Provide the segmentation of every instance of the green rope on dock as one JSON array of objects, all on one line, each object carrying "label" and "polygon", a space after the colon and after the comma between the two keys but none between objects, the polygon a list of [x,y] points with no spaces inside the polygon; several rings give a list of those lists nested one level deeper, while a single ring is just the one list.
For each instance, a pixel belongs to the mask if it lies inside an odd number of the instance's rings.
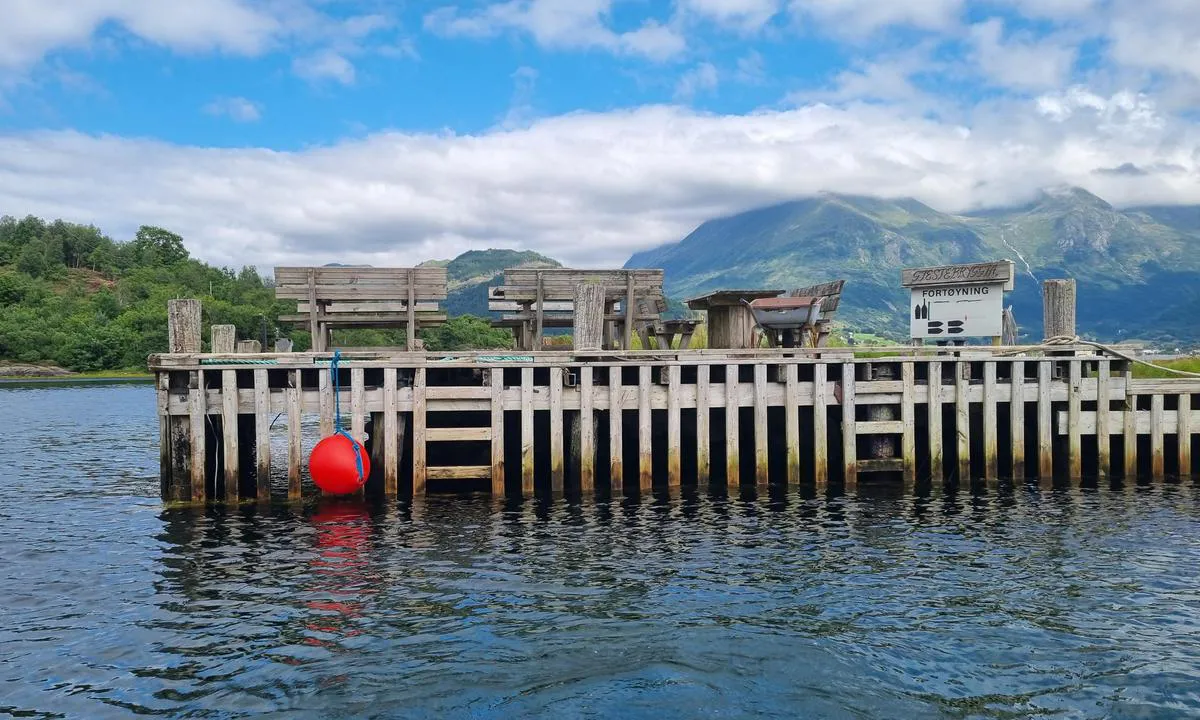
[{"label": "green rope on dock", "polygon": [[208,358],[199,360],[201,365],[278,365],[277,359],[215,359]]}]

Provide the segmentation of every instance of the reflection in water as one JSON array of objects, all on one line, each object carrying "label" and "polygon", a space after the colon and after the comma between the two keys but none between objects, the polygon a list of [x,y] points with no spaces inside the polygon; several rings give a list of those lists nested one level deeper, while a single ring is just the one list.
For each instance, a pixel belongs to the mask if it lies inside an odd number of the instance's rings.
[{"label": "reflection in water", "polygon": [[749,717],[1177,717],[1200,714],[1200,598],[1191,571],[1200,561],[1200,490],[1186,485],[1068,489],[1021,487],[975,494],[929,492],[914,497],[867,485],[854,497],[817,497],[812,491],[748,490],[728,497],[689,490],[637,499],[494,501],[483,496],[380,505],[352,501],[223,509],[164,510],[158,501],[152,395],[147,387],[0,391],[0,423],[64,426],[73,440],[47,453],[42,430],[16,434],[0,445],[0,523],[7,535],[0,547],[0,715],[124,718],[147,713],[167,717]]}]

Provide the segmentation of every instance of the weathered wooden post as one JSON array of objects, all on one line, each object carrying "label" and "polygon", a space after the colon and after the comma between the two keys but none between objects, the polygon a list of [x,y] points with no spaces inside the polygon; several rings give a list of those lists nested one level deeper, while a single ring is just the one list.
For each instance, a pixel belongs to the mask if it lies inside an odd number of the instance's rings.
[{"label": "weathered wooden post", "polygon": [[236,354],[256,354],[261,353],[262,347],[259,340],[243,340],[236,343]]},{"label": "weathered wooden post", "polygon": [[232,325],[212,325],[210,332],[210,350],[212,353],[227,354],[231,354],[235,352],[236,339],[236,326]]},{"label": "weathered wooden post", "polygon": [[287,338],[278,338],[275,342],[275,353],[289,353],[293,351],[293,343],[291,339]]},{"label": "weathered wooden post", "polygon": [[1045,340],[1062,337],[1072,338],[1076,336],[1076,281],[1072,279],[1054,279],[1043,281],[1043,300],[1044,336]]},{"label": "weathered wooden post", "polygon": [[576,284],[574,292],[574,306],[573,329],[575,350],[601,350],[603,341],[605,294],[605,288],[601,283],[584,283]]},{"label": "weathered wooden post", "polygon": [[[166,443],[162,458],[161,497],[167,501],[203,500],[203,454],[198,459],[193,452],[194,436],[191,415],[168,415],[165,408],[170,396],[197,397],[202,390],[200,373],[196,371],[159,374],[160,404],[160,439]],[[201,352],[201,301],[193,299],[168,300],[168,353],[192,354]],[[197,499],[193,491],[197,487],[201,490]],[[203,437],[203,427],[198,427],[197,432]]]},{"label": "weathered wooden post", "polygon": [[173,354],[178,353],[200,353],[202,348],[201,331],[201,301],[196,299],[177,299],[168,301],[168,352]]}]

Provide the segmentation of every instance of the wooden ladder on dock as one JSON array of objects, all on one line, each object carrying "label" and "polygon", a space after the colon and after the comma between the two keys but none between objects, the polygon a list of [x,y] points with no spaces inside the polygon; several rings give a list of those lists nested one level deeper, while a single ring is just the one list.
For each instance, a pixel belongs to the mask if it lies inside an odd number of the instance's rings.
[{"label": "wooden ladder on dock", "polygon": [[[430,465],[428,461],[430,445],[437,443],[487,443],[491,445],[496,434],[494,417],[477,426],[455,427],[427,427],[428,403],[446,399],[440,397],[437,389],[426,386],[425,369],[418,370],[413,405],[413,454],[413,486],[414,496],[424,494],[428,480],[443,481],[457,481],[493,479],[493,469],[492,465]],[[482,399],[491,399],[490,372],[485,374],[483,387],[466,389],[457,387],[456,396],[472,395]]]}]

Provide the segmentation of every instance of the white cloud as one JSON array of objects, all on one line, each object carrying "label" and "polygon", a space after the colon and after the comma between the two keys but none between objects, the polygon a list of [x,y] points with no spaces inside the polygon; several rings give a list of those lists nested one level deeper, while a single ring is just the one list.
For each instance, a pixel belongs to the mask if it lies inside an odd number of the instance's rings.
[{"label": "white cloud", "polygon": [[424,16],[426,30],[448,37],[491,37],[513,30],[529,33],[540,46],[558,49],[602,49],[615,52],[639,55],[654,59],[665,59],[680,53],[686,47],[683,37],[670,27],[648,20],[636,30],[618,34],[606,24],[613,0],[508,0],[490,5],[479,11],[465,13],[456,6],[440,7]]},{"label": "white cloud", "polygon": [[1026,34],[1005,37],[1004,21],[996,18],[971,26],[969,33],[973,59],[987,78],[995,84],[1005,87],[1024,89],[1041,89],[1062,87],[1070,77],[1077,53],[1075,44],[1054,36],[1034,38]]},{"label": "white cloud", "polygon": [[[159,224],[183,233],[198,256],[223,264],[358,262],[404,265],[473,248],[509,246],[534,249],[577,265],[620,265],[632,251],[678,239],[706,218],[822,190],[916,197],[940,209],[953,210],[1023,200],[1037,187],[1063,183],[1081,184],[1113,202],[1200,202],[1200,128],[1161,114],[1148,98],[1132,93],[1103,96],[1082,89],[1043,96],[1038,104],[1003,101],[976,109],[970,126],[942,122],[891,106],[852,105],[840,108],[817,104],[786,111],[762,111],[747,115],[708,115],[670,106],[606,113],[577,113],[478,135],[386,133],[297,152],[183,147],[160,142],[65,132],[0,134],[0,209],[94,223],[125,238],[141,223]],[[1095,173],[1128,164],[1141,168],[1173,167],[1172,173]]]},{"label": "white cloud", "polygon": [[292,64],[293,71],[299,76],[313,82],[333,81],[346,85],[352,85],[356,79],[356,71],[354,65],[342,55],[332,50],[325,50],[312,55],[295,58]]},{"label": "white cloud", "polygon": [[222,97],[214,99],[203,108],[206,113],[216,116],[225,116],[238,122],[257,122],[261,117],[261,106],[245,98],[239,97]]},{"label": "white cloud", "polygon": [[1200,10],[1194,0],[1112,0],[1108,37],[1111,42],[1110,56],[1120,65],[1179,74],[1200,80]]},{"label": "white cloud", "polygon": [[206,0],[202,2],[163,2],[159,0],[0,0],[0,67],[10,71],[25,70],[56,48],[86,46],[103,23],[115,23],[144,40],[182,52],[220,51],[244,55],[254,55],[262,52],[281,28],[279,21],[242,0]]},{"label": "white cloud", "polygon": [[719,75],[715,66],[707,62],[702,62],[685,73],[681,77],[676,86],[675,93],[676,98],[685,100],[693,98],[697,93],[715,90],[719,83]]},{"label": "white cloud", "polygon": [[782,0],[680,0],[679,7],[686,12],[709,19],[721,25],[747,31],[757,30],[768,23],[781,9]]},{"label": "white cloud", "polygon": [[963,0],[791,0],[790,7],[793,13],[802,19],[812,19],[820,23],[823,30],[838,36],[861,37],[890,26],[905,26],[929,30],[946,30],[955,26],[963,10]]}]

